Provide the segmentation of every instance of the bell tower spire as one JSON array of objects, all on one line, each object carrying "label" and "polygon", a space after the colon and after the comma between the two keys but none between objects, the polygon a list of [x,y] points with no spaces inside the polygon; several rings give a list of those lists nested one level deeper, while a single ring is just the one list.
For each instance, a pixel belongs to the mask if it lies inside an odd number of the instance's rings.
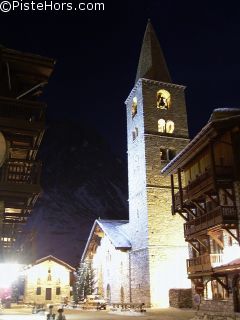
[{"label": "bell tower spire", "polygon": [[147,79],[170,83],[172,82],[168,69],[161,47],[153,27],[150,20],[148,20],[146,30],[144,36],[141,50],[135,82],[136,82],[141,78],[145,78]]}]

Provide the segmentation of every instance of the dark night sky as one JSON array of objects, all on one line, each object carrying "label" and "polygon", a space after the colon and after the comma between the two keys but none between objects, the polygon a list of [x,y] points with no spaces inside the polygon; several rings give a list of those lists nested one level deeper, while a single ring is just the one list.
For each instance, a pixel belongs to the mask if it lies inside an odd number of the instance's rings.
[{"label": "dark night sky", "polygon": [[217,107],[238,107],[240,99],[240,22],[237,1],[224,2],[214,1],[199,1],[121,0],[105,0],[105,12],[57,12],[39,13],[33,12],[0,14],[1,45],[11,48],[48,56],[56,59],[57,63],[44,97],[48,104],[48,119],[63,119],[67,118],[89,123],[89,127],[96,127],[98,131],[106,137],[117,153],[126,152],[126,126],[124,102],[133,87],[142,39],[148,18],[151,19],[163,49],[172,78],[174,83],[187,85],[186,94],[190,133],[191,137],[198,132],[208,119],[212,110]]}]

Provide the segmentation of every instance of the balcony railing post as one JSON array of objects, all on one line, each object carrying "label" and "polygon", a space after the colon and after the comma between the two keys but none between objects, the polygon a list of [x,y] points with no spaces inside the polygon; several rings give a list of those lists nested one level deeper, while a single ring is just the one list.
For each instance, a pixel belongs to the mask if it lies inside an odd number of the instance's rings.
[{"label": "balcony railing post", "polygon": [[175,202],[174,187],[174,178],[172,173],[171,175],[171,187],[172,203],[172,215],[176,214],[175,213],[176,208],[175,206]]},{"label": "balcony railing post", "polygon": [[180,203],[180,207],[182,211],[183,208],[183,194],[182,185],[181,174],[181,170],[182,169],[178,168],[178,181],[179,187]]}]

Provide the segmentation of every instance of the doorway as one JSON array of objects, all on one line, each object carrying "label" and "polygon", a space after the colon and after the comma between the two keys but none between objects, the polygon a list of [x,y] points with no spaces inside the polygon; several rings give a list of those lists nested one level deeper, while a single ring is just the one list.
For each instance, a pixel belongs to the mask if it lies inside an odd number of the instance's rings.
[{"label": "doorway", "polygon": [[234,307],[234,311],[236,312],[240,312],[240,275],[238,274],[234,276],[232,284],[233,293]]},{"label": "doorway", "polygon": [[48,300],[52,300],[52,288],[46,288],[46,294],[45,299]]}]

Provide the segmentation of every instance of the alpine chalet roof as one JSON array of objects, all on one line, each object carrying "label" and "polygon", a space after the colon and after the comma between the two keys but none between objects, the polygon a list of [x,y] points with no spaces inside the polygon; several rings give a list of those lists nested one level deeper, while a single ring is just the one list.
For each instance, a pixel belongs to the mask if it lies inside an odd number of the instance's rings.
[{"label": "alpine chalet roof", "polygon": [[214,110],[208,122],[202,129],[190,142],[181,152],[177,154],[175,158],[170,161],[161,171],[161,173],[166,175],[170,173],[174,173],[179,166],[179,165],[184,166],[188,162],[190,157],[193,158],[197,154],[208,144],[210,139],[216,137],[220,132],[232,127],[236,125],[240,126],[240,108],[219,108]]}]

